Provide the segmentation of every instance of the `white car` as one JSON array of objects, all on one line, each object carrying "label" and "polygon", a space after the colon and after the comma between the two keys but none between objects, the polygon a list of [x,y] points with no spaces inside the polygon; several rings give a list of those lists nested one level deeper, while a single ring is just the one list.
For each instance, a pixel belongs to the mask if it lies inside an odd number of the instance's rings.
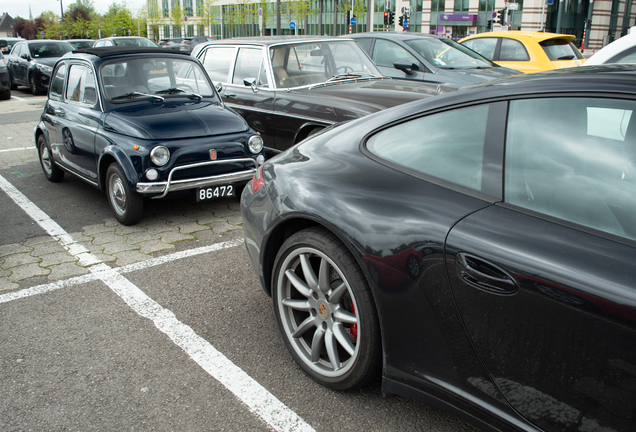
[{"label": "white car", "polygon": [[590,57],[582,66],[588,66],[604,64],[611,64],[615,63],[620,64],[625,64],[636,63],[636,32],[624,36],[607,45]]}]

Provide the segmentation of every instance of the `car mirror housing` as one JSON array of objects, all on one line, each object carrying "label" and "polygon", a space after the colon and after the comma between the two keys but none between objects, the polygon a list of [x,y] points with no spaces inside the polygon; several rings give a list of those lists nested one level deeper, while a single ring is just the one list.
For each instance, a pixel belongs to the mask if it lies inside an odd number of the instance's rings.
[{"label": "car mirror housing", "polygon": [[404,72],[409,75],[413,75],[415,71],[419,69],[417,65],[407,61],[402,60],[404,61],[397,61],[393,63],[394,68],[395,68]]},{"label": "car mirror housing", "polygon": [[251,87],[255,86],[256,82],[256,78],[244,78],[243,82],[246,87]]}]

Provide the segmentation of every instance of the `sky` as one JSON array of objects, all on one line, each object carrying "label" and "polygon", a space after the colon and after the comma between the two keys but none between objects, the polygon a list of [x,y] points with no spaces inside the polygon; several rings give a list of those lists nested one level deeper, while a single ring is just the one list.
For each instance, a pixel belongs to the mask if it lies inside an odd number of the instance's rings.
[{"label": "sky", "polygon": [[[27,19],[29,18],[29,5],[31,8],[31,12],[34,19],[38,17],[42,12],[51,11],[60,16],[60,0],[0,0],[0,14],[7,12],[12,18],[21,17]],[[93,0],[93,5],[98,13],[103,14],[107,11],[109,6],[113,3],[124,4],[134,13],[138,11],[145,3],[145,0]],[[66,14],[69,5],[75,2],[74,0],[61,0]]]}]

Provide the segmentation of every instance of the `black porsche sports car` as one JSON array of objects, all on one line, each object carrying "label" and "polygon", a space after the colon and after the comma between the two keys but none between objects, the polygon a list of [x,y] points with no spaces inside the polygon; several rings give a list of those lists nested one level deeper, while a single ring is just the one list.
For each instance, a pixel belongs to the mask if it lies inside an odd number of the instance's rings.
[{"label": "black porsche sports car", "polygon": [[636,239],[636,68],[630,65],[571,69],[510,78],[399,106],[323,131],[264,163],[246,188],[241,200],[247,252],[266,293],[270,295],[282,337],[296,363],[316,381],[335,389],[353,389],[382,377],[382,392],[421,398],[432,405],[447,409],[488,430],[555,431],[636,431]]}]

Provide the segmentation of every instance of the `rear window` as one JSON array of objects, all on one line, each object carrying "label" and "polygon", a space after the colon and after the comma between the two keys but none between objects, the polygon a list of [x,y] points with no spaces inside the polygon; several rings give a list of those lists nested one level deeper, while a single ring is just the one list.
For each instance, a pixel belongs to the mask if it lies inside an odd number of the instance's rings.
[{"label": "rear window", "polygon": [[567,39],[560,39],[550,39],[539,43],[540,44],[550,60],[553,61],[562,60],[583,59],[583,57],[575,46]]}]

